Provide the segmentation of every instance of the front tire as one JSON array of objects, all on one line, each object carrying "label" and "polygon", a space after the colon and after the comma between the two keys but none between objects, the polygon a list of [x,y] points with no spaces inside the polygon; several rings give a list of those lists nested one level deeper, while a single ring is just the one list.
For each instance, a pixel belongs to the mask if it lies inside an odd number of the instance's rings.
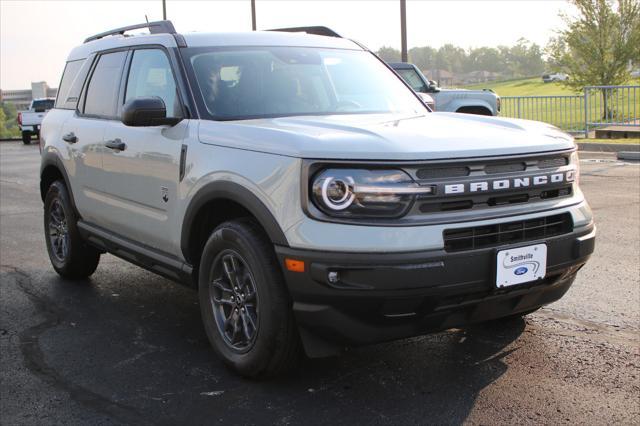
[{"label": "front tire", "polygon": [[100,252],[94,248],[86,244],[81,237],[77,227],[77,217],[72,207],[67,189],[64,183],[56,180],[48,189],[44,205],[44,224],[46,245],[51,263],[58,274],[65,278],[74,280],[88,278],[96,269],[100,259]]},{"label": "front tire", "polygon": [[27,131],[23,131],[22,134],[22,140],[23,144],[28,145],[30,144],[31,140],[31,133]]},{"label": "front tire", "polygon": [[214,349],[226,364],[243,376],[257,378],[278,375],[295,366],[300,357],[300,343],[283,277],[271,243],[257,224],[249,219],[242,219],[223,223],[214,230],[204,247],[201,259],[199,277],[199,299],[204,326],[209,340]]}]

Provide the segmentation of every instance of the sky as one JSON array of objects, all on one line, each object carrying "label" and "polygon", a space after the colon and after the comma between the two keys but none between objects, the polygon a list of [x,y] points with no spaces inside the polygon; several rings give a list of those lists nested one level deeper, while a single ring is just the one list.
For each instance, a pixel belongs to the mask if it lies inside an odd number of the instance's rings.
[{"label": "sky", "polygon": [[[162,0],[74,0],[68,1],[0,0],[0,89],[28,89],[31,81],[46,81],[52,87],[57,87],[69,51],[89,36],[110,29],[145,21],[145,15],[151,21],[162,19]],[[449,43],[465,48],[485,46],[514,45],[521,36],[543,46],[563,24],[558,12],[570,13],[571,7],[565,0],[407,0],[407,30],[409,47],[429,45],[436,48]],[[384,45],[400,49],[400,13],[399,0],[326,0],[322,1],[300,0],[256,0],[257,29],[312,25],[324,25],[375,50]],[[251,31],[250,0],[167,0],[167,18],[172,20],[178,32]]]}]

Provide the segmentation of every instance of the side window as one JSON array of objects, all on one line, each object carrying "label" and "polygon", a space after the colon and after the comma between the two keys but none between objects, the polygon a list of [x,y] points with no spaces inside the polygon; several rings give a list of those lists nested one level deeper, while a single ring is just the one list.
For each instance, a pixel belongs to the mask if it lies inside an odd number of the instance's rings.
[{"label": "side window", "polygon": [[180,104],[178,100],[175,81],[168,58],[162,50],[158,49],[141,49],[135,51],[132,59],[126,86],[125,101],[140,97],[149,97],[153,96],[160,97],[164,101],[167,113],[167,117],[178,117],[182,116]]},{"label": "side window", "polygon": [[121,73],[126,55],[125,51],[104,54],[100,56],[89,83],[85,97],[84,114],[103,117],[114,117],[116,114],[116,104]]}]

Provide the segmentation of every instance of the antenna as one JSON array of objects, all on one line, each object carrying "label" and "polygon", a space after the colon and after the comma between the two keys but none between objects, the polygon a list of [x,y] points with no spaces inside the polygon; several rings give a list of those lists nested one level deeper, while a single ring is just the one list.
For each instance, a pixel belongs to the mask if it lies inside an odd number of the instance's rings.
[{"label": "antenna", "polygon": [[147,15],[145,14],[146,23],[148,24],[149,23]]}]

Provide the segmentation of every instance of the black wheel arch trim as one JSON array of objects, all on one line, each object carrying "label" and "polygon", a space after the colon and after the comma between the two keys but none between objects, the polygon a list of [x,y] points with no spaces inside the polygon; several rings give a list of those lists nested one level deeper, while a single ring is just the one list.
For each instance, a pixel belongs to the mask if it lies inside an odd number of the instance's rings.
[{"label": "black wheel arch trim", "polygon": [[200,209],[208,203],[220,199],[226,199],[237,203],[246,209],[254,216],[265,231],[272,243],[281,246],[289,246],[285,235],[274,216],[261,200],[248,189],[240,184],[228,181],[221,181],[219,182],[212,182],[199,189],[188,205],[184,218],[182,226],[181,239],[181,249],[185,259],[192,264],[193,262],[189,248],[191,233],[191,229]]},{"label": "black wheel arch trim", "polygon": [[73,192],[67,172],[59,158],[54,152],[48,151],[44,151],[42,155],[40,170],[40,193],[43,203],[47,192],[43,185],[43,175],[45,170],[49,167],[55,167],[62,176],[70,198],[70,202],[75,214],[79,218],[81,217],[76,207]]}]

